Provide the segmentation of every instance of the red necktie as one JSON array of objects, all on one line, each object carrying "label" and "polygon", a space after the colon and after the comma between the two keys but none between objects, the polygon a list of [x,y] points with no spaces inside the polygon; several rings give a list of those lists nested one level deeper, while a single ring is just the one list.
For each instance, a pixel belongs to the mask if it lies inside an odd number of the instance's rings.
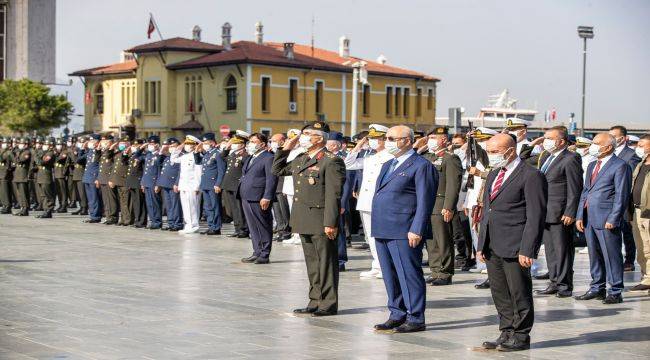
[{"label": "red necktie", "polygon": [[601,165],[602,160],[598,160],[596,165],[591,175],[590,180],[590,184],[593,185],[593,183],[599,172]]},{"label": "red necktie", "polygon": [[499,191],[501,187],[505,177],[506,171],[505,167],[500,170],[493,187],[492,193],[491,191],[490,196],[490,201],[491,201],[495,198]]}]

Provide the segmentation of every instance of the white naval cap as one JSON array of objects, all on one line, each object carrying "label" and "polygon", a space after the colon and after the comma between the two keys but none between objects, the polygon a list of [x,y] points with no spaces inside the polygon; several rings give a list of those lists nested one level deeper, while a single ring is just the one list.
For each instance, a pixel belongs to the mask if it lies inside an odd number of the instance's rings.
[{"label": "white naval cap", "polygon": [[477,139],[487,139],[499,133],[495,130],[489,128],[483,127],[477,127],[474,132],[473,137]]},{"label": "white naval cap", "polygon": [[197,144],[201,142],[200,139],[192,135],[186,135],[184,143],[187,144]]},{"label": "white naval cap", "polygon": [[385,126],[378,124],[371,124],[370,123],[369,128],[368,136],[372,138],[373,137],[379,137],[383,136],[388,132],[389,128]]},{"label": "white naval cap", "polygon": [[510,118],[507,118],[505,124],[506,128],[511,129],[525,127],[532,125],[532,121],[522,119],[514,117]]},{"label": "white naval cap", "polygon": [[301,134],[301,130],[300,129],[292,128],[287,131],[287,137],[290,139]]},{"label": "white naval cap", "polygon": [[632,135],[628,135],[628,142],[633,143],[637,143],[641,140],[640,139],[638,136]]},{"label": "white naval cap", "polygon": [[592,140],[588,138],[579,136],[577,136],[576,139],[576,145],[588,145],[592,144]]}]

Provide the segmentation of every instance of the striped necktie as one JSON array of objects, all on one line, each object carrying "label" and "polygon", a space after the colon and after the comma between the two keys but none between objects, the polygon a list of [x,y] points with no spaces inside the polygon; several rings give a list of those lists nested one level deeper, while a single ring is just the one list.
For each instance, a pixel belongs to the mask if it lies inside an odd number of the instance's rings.
[{"label": "striped necktie", "polygon": [[505,167],[500,170],[498,175],[495,181],[492,192],[490,194],[490,201],[494,200],[494,199],[498,193],[503,183],[506,172],[506,171]]}]

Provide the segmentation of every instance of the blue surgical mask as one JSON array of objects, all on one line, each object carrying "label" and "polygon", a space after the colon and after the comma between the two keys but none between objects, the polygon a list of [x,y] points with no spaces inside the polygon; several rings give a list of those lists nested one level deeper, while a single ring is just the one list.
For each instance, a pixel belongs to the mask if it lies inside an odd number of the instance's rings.
[{"label": "blue surgical mask", "polygon": [[126,144],[119,144],[118,146],[118,150],[120,151],[124,151],[126,148]]}]

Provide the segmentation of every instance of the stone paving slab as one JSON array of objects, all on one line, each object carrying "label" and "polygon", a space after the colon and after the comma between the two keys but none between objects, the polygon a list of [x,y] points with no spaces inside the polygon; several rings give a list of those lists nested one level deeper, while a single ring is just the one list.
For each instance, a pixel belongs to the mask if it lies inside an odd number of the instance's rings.
[{"label": "stone paving slab", "polygon": [[[646,359],[650,357],[650,298],[647,293],[624,293],[624,303],[616,305],[543,297],[536,297],[536,319],[530,351],[512,354],[474,350],[483,341],[497,337],[497,319],[489,291],[473,289],[473,284],[484,275],[462,272],[454,276],[454,285],[440,288],[427,287],[427,331],[415,334],[383,335],[372,332],[372,325],[386,320],[386,297],[382,280],[358,278],[358,274],[370,266],[368,251],[349,249],[348,272],[341,274],[339,316],[324,318],[295,317],[290,310],[305,305],[308,282],[300,246],[274,244],[270,265],[242,264],[239,259],[251,253],[250,241],[223,236],[211,237],[84,223],[76,216],[60,215],[52,220],[0,216],[0,359],[337,359],[555,359],[565,357],[599,359]],[[589,279],[587,254],[576,254],[576,293],[586,290]],[[633,285],[641,276],[638,272],[625,274],[626,285]],[[544,281],[534,281],[536,289],[545,287]],[[232,226],[225,225],[223,234],[232,233]]]}]

